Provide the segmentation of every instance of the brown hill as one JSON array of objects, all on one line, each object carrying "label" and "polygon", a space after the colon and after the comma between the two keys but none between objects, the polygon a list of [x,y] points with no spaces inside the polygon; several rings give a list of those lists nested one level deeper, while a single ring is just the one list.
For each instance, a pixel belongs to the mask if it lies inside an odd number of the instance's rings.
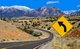
[{"label": "brown hill", "polygon": [[8,23],[4,21],[0,20],[0,39],[18,39],[16,40],[20,39],[23,40],[28,39],[32,36],[18,29],[14,26],[9,23]]}]

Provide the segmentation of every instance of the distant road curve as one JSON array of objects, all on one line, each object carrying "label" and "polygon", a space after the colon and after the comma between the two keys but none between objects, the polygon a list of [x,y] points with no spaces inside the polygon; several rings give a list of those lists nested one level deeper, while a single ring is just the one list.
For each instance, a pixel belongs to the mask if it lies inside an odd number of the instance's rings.
[{"label": "distant road curve", "polygon": [[[38,46],[43,44],[47,44],[48,42],[52,41],[53,37],[53,33],[52,33],[49,31],[36,28],[35,29],[47,32],[49,35],[49,37],[42,40],[34,41],[23,42],[19,42],[7,43],[0,43],[0,49],[6,48],[7,49],[33,49]],[[37,47],[36,49],[38,49]]]}]

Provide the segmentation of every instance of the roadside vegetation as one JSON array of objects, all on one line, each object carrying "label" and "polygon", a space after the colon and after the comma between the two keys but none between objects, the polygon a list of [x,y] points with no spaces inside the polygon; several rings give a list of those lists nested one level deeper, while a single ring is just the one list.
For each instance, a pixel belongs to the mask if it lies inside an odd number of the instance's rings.
[{"label": "roadside vegetation", "polygon": [[[26,33],[30,34],[36,37],[40,37],[41,36],[44,34],[42,32],[36,31],[33,30],[32,28],[40,28],[40,29],[45,29],[45,30],[48,30],[54,33],[53,34],[55,34],[54,39],[52,44],[52,49],[61,49],[61,41],[60,40],[61,37],[54,32],[54,30],[52,29],[52,23],[54,23],[58,19],[58,17],[40,17],[40,18],[31,18],[31,19],[19,19],[17,21],[15,20],[12,21],[13,23],[12,24],[14,24],[16,27],[26,32]],[[64,40],[64,43],[63,44],[64,46],[63,47],[64,47],[64,49],[80,49],[80,37],[78,37],[80,33],[79,29],[80,29],[80,17],[75,18],[74,16],[73,17],[66,17],[67,20],[75,27],[72,28],[72,30],[69,31],[76,35],[73,37],[73,35],[72,34],[69,34],[70,35],[70,37],[68,37],[66,36],[66,38],[62,40]],[[76,31],[73,31],[74,29],[78,29]],[[77,33],[74,33],[74,32],[77,32]],[[76,37],[75,39],[74,37]],[[5,19],[2,19],[5,20]],[[78,30],[78,31],[77,31]],[[73,31],[73,32],[72,31]],[[72,36],[72,37],[71,36]],[[74,39],[73,39],[74,38]]]},{"label": "roadside vegetation", "polygon": [[1,20],[8,22],[12,20],[10,18],[6,18],[2,17],[1,19],[0,17],[0,21]]},{"label": "roadside vegetation", "polygon": [[27,29],[25,26],[24,29],[23,29],[19,27],[16,28],[18,28],[25,32],[34,36],[37,37],[41,36],[43,34],[41,32],[37,32],[31,29]]}]

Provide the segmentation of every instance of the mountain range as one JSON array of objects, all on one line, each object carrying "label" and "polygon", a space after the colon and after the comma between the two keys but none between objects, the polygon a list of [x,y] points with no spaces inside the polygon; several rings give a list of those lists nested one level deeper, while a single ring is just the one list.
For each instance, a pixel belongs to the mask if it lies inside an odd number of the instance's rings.
[{"label": "mountain range", "polygon": [[64,12],[66,16],[80,16],[80,10],[72,10],[68,11],[62,11]]},{"label": "mountain range", "polygon": [[9,18],[23,16],[36,17],[43,16],[41,17],[50,16],[59,16],[63,15],[72,16],[80,16],[80,10],[77,10],[73,12],[71,11],[62,11],[57,8],[53,7],[49,6],[51,7],[48,7],[44,6],[38,9],[39,10],[32,9],[28,7],[24,6],[0,6],[0,17],[9,17]]}]

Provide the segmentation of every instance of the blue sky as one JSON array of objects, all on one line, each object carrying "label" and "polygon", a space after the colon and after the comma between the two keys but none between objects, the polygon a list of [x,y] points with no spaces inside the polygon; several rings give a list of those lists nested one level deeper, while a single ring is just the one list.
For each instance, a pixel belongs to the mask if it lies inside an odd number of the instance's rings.
[{"label": "blue sky", "polygon": [[0,0],[0,6],[7,6],[20,5],[18,6],[22,5],[20,6],[25,6],[35,9],[37,9],[43,6],[52,6],[60,9],[61,10],[79,10],[80,8],[80,0]]}]

